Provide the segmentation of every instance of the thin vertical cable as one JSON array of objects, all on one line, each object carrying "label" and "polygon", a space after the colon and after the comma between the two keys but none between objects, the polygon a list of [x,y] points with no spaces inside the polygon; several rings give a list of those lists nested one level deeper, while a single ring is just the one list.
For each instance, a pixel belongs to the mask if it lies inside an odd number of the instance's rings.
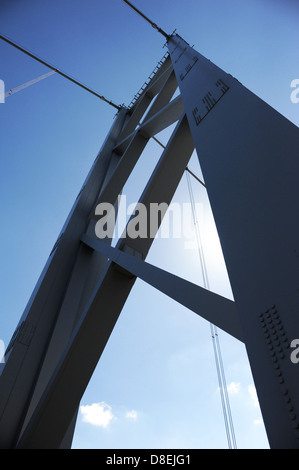
[{"label": "thin vertical cable", "polygon": [[[215,362],[220,394],[227,439],[229,448],[237,448],[232,416],[230,406],[227,388],[220,344],[217,327],[210,322],[210,328],[212,339]],[[199,230],[194,198],[189,172],[186,171],[186,175],[190,200],[191,202],[192,212],[199,255],[204,287],[210,290],[209,282],[203,247]]]},{"label": "thin vertical cable", "polygon": [[210,322],[210,326],[213,348],[215,361],[219,388],[221,400],[223,415],[226,432],[228,444],[228,446],[231,450],[232,446],[230,434],[230,425],[226,409],[226,401],[224,393],[224,387],[222,373],[220,365],[218,350],[215,335],[215,327],[216,326],[211,323]]},{"label": "thin vertical cable", "polygon": [[197,241],[198,253],[199,255],[201,268],[204,287],[209,289],[209,285],[208,281],[207,274],[205,267],[206,266],[204,262],[204,255],[202,247],[201,239],[200,234],[198,227],[197,214],[196,214],[194,198],[189,173],[186,172],[186,176],[191,204],[193,220],[195,229],[195,233]]},{"label": "thin vertical cable", "polygon": [[221,373],[223,381],[223,387],[224,391],[227,410],[228,417],[229,421],[231,437],[232,438],[233,448],[237,449],[237,444],[234,429],[233,420],[230,405],[227,386],[226,381],[224,367],[223,363],[219,337],[218,335],[218,331],[216,326],[214,326],[216,345],[217,345],[217,349],[219,352],[219,361]]}]

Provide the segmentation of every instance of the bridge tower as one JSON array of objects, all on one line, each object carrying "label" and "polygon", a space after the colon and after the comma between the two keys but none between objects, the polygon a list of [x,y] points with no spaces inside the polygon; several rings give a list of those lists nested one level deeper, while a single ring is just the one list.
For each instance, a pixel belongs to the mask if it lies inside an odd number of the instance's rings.
[{"label": "bridge tower", "polygon": [[[290,341],[299,337],[299,268],[298,251],[299,229],[299,168],[298,161],[299,129],[247,89],[236,79],[205,58],[178,35],[166,35],[167,52],[148,81],[129,106],[119,109],[109,133],[76,199],[5,353],[5,363],[1,364],[0,387],[0,447],[5,448],[52,448],[70,447],[79,403],[136,279],[140,278],[241,341],[245,343],[271,448],[299,448],[299,383],[298,368],[291,360]],[[118,197],[149,140],[175,122],[175,128],[139,200],[150,214],[150,204],[170,203],[194,149],[197,153],[215,220],[234,297],[232,301],[147,263],[146,258],[159,226],[150,229],[145,237],[130,237],[130,226],[135,223],[132,215],[123,236],[113,248],[110,237],[101,238],[102,221],[117,210]],[[102,202],[108,208],[105,214],[97,212]]]}]

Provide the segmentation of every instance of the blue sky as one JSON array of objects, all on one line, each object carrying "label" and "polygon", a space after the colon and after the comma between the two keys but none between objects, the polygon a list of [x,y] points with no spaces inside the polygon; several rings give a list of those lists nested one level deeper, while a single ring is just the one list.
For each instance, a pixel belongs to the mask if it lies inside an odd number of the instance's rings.
[{"label": "blue sky", "polygon": [[[227,448],[226,438],[209,326],[204,320],[138,280],[124,308],[82,401],[73,444],[73,448]],[[1,260],[0,337],[7,345],[76,196],[113,121],[116,110],[58,75],[54,75],[10,97],[0,107],[0,128]],[[166,51],[163,38],[121,0],[2,0],[0,6],[0,29],[1,33],[118,104],[128,104]],[[134,0],[134,4],[170,34],[174,29],[201,53],[233,76],[298,126],[299,122],[299,104],[291,101],[291,80],[299,78],[298,24],[299,10],[297,1],[253,0]],[[244,345],[220,331],[220,339],[238,448],[269,448],[258,405],[255,400],[253,382]],[[201,229],[211,290],[231,298],[231,292],[204,188],[192,180],[196,201],[202,204],[204,219]],[[148,261],[203,286],[197,250],[185,250],[184,241],[156,239],[148,257]],[[0,41],[0,76],[8,90],[47,72],[46,68],[5,43]],[[158,159],[161,149],[151,141],[124,192],[129,202],[137,201],[145,181]],[[185,175],[173,199],[179,202],[189,202]],[[194,154],[189,166],[197,175],[202,174]],[[169,130],[158,137],[166,143]]]}]

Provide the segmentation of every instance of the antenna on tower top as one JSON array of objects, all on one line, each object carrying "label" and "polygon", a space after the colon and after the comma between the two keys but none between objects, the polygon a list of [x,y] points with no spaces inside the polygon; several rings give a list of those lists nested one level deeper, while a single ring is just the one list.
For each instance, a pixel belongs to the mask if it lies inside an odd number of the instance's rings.
[{"label": "antenna on tower top", "polygon": [[126,3],[133,9],[148,22],[152,25],[153,29],[154,28],[160,33],[168,40],[170,39],[171,35],[168,34],[159,27],[158,27],[156,23],[153,22],[145,15],[130,2],[128,0],[124,0],[125,2]]}]

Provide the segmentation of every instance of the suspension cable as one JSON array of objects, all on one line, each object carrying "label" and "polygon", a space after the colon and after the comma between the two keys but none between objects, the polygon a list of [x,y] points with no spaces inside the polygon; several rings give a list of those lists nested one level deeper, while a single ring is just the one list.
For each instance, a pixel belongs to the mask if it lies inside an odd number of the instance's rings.
[{"label": "suspension cable", "polygon": [[204,287],[207,289],[210,289],[209,283],[204,255],[201,238],[198,226],[197,214],[196,214],[194,197],[191,184],[190,176],[188,172],[186,172],[186,177],[187,181],[190,200],[191,204],[193,220],[194,224],[196,238],[197,242],[198,252],[199,255],[201,268]]},{"label": "suspension cable", "polygon": [[138,9],[129,1],[128,0],[124,0],[125,3],[127,4],[135,11],[141,16],[149,23],[151,24],[151,26],[164,36],[168,41],[171,36],[172,35],[169,35],[159,27],[158,28],[157,24],[152,21]]},{"label": "suspension cable", "polygon": [[[222,355],[221,350],[217,327],[210,322],[210,328],[212,340],[217,375],[220,394],[227,439],[229,448],[233,448],[236,449],[237,447],[232,416],[229,400]],[[201,237],[196,213],[194,196],[191,182],[190,175],[206,188],[206,185],[186,166],[186,177],[191,205],[197,245],[201,268],[203,283],[206,289],[210,290],[210,286]],[[164,150],[166,146],[159,141],[154,135],[153,138]]]},{"label": "suspension cable", "polygon": [[231,436],[232,442],[232,446],[235,450],[237,448],[237,444],[234,429],[233,421],[230,404],[229,399],[228,392],[225,375],[224,367],[223,363],[219,337],[217,328],[214,324],[214,331],[217,348],[217,350],[219,353],[219,362],[222,379],[225,398],[229,423],[229,425]]},{"label": "suspension cable", "polygon": [[120,110],[123,106],[117,105],[110,100],[106,99],[103,95],[101,95],[75,79],[58,69],[32,53],[22,47],[6,37],[0,34],[0,38],[4,41],[22,52],[40,63],[49,68],[73,83],[84,89],[98,98],[117,109]]},{"label": "suspension cable", "polygon": [[199,178],[187,167],[186,166],[186,171],[188,171],[200,184],[206,188],[206,186],[204,182]]},{"label": "suspension cable", "polygon": [[[206,186],[204,182],[188,168],[188,165],[186,168],[186,171],[190,173],[200,184],[206,188]],[[160,142],[162,141],[158,140],[155,136],[152,136],[153,140],[154,140],[164,149],[165,149],[165,145]]]},{"label": "suspension cable", "polygon": [[[210,328],[211,334],[218,381],[221,399],[224,421],[228,443],[228,447],[236,449],[237,447],[232,416],[230,406],[227,388],[224,368],[217,327],[210,322]],[[192,208],[192,212],[194,224],[201,267],[203,282],[205,288],[210,290],[208,275],[200,233],[198,225],[193,192],[190,178],[190,174],[195,175],[191,172],[186,172],[187,184]]]}]

